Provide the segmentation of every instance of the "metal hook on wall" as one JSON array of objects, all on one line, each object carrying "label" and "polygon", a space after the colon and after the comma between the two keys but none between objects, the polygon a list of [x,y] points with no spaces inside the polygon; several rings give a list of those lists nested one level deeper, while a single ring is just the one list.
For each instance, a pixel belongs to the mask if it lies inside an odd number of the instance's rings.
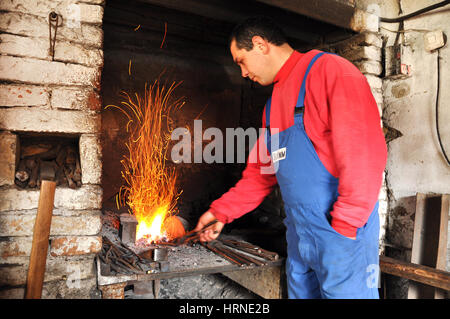
[{"label": "metal hook on wall", "polygon": [[[49,13],[49,42],[50,44],[49,53],[52,57],[52,61],[54,61],[55,47],[57,30],[58,28],[60,17],[56,12],[53,11]],[[54,30],[53,36],[52,33],[52,27]]]}]

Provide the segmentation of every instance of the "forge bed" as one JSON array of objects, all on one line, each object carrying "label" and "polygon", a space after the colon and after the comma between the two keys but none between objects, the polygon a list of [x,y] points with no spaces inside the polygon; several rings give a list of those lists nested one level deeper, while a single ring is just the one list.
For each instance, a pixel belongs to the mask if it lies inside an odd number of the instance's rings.
[{"label": "forge bed", "polygon": [[[168,255],[169,271],[157,271],[150,273],[143,274],[105,275],[101,274],[100,260],[97,257],[97,263],[98,281],[99,285],[108,285],[122,282],[145,281],[149,281],[159,279],[165,279],[185,276],[242,271],[252,269],[260,269],[281,266],[283,261],[282,257],[275,261],[269,261],[263,266],[249,265],[240,266],[231,262],[198,244],[193,246],[184,245],[175,247],[168,247]],[[225,237],[231,239],[235,238]]]},{"label": "forge bed", "polygon": [[[210,274],[222,274],[262,297],[269,298],[279,298],[281,293],[280,287],[281,267],[284,261],[281,257],[274,261],[266,261],[266,265],[237,265],[218,255],[199,244],[190,244],[173,247],[165,247],[168,251],[168,271],[155,270],[149,273],[118,274],[110,275],[106,275],[102,273],[101,261],[97,256],[96,260],[97,276],[98,284],[102,290],[109,287],[113,290],[123,290],[124,286],[145,282],[157,281],[163,279]],[[114,225],[114,214],[105,214],[104,218],[102,230],[102,235],[107,237],[111,242],[116,244],[120,242],[117,225]],[[138,254],[143,251],[137,247],[128,243],[127,247]],[[235,236],[221,235],[220,238],[243,241]]]}]

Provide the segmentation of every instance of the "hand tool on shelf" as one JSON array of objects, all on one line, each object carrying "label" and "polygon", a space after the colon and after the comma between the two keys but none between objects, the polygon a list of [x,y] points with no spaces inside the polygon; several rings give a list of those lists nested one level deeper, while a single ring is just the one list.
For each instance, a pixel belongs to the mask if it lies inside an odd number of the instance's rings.
[{"label": "hand tool on shelf", "polygon": [[265,261],[257,259],[228,247],[224,246],[223,244],[218,241],[213,241],[208,243],[201,243],[201,245],[215,253],[240,266],[263,266],[267,264]]},{"label": "hand tool on shelf", "polygon": [[242,262],[237,259],[226,254],[214,247],[209,243],[200,242],[201,245],[206,248],[210,250],[220,256],[241,267],[245,266],[245,263]]},{"label": "hand tool on shelf", "polygon": [[227,247],[223,245],[219,240],[214,243],[214,247],[220,250],[226,254],[228,255],[236,258],[243,261],[243,263],[248,265],[250,266],[254,265],[261,266],[268,264],[266,262],[252,257],[235,250]]},{"label": "hand tool on shelf", "polygon": [[242,251],[251,254],[268,260],[273,261],[277,260],[279,257],[277,253],[273,252],[263,249],[260,247],[247,243],[234,240],[224,239],[219,239],[219,241],[225,245]]}]

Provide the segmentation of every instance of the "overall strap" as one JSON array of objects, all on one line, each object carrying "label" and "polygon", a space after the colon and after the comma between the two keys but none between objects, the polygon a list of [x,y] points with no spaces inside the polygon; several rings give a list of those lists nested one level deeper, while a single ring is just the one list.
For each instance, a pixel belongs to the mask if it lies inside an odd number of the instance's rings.
[{"label": "overall strap", "polygon": [[[304,102],[306,90],[306,80],[311,68],[317,59],[321,57],[322,55],[326,53],[327,52],[319,52],[312,58],[304,74],[299,94],[297,102],[295,107],[294,114],[302,114],[304,110]],[[265,113],[266,123],[266,127],[268,131],[268,132],[270,136],[270,119],[271,101],[271,97],[267,100],[266,105]]]},{"label": "overall strap", "polygon": [[304,109],[304,102],[306,90],[306,83],[307,77],[310,71],[310,70],[317,59],[321,57],[326,52],[321,52],[317,54],[311,59],[311,60],[305,72],[301,86],[297,102],[295,107],[294,114],[299,114],[303,113]]},{"label": "overall strap", "polygon": [[266,105],[265,113],[266,121],[267,122],[265,122],[267,130],[270,136],[270,119],[271,101],[271,97],[267,100]]}]

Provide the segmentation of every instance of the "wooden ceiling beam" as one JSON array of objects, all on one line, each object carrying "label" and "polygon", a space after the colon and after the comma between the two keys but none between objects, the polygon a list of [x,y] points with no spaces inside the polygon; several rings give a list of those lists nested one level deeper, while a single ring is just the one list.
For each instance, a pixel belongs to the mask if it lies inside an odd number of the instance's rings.
[{"label": "wooden ceiling beam", "polygon": [[298,16],[296,12],[284,8],[280,6],[272,7],[269,0],[265,5],[264,1],[246,0],[210,0],[206,1],[202,0],[137,0],[140,2],[156,6],[167,8],[216,20],[230,23],[233,25],[250,16],[257,15],[268,15],[281,25],[287,36],[292,39],[296,39],[306,43],[315,44],[321,41],[323,35],[329,32],[331,28],[335,27],[325,23],[311,19],[306,16],[303,18]]},{"label": "wooden ceiling beam", "polygon": [[354,1],[334,0],[255,0],[258,2],[293,12],[302,15],[336,26],[346,29],[352,29],[352,22],[356,9],[352,3]]}]

